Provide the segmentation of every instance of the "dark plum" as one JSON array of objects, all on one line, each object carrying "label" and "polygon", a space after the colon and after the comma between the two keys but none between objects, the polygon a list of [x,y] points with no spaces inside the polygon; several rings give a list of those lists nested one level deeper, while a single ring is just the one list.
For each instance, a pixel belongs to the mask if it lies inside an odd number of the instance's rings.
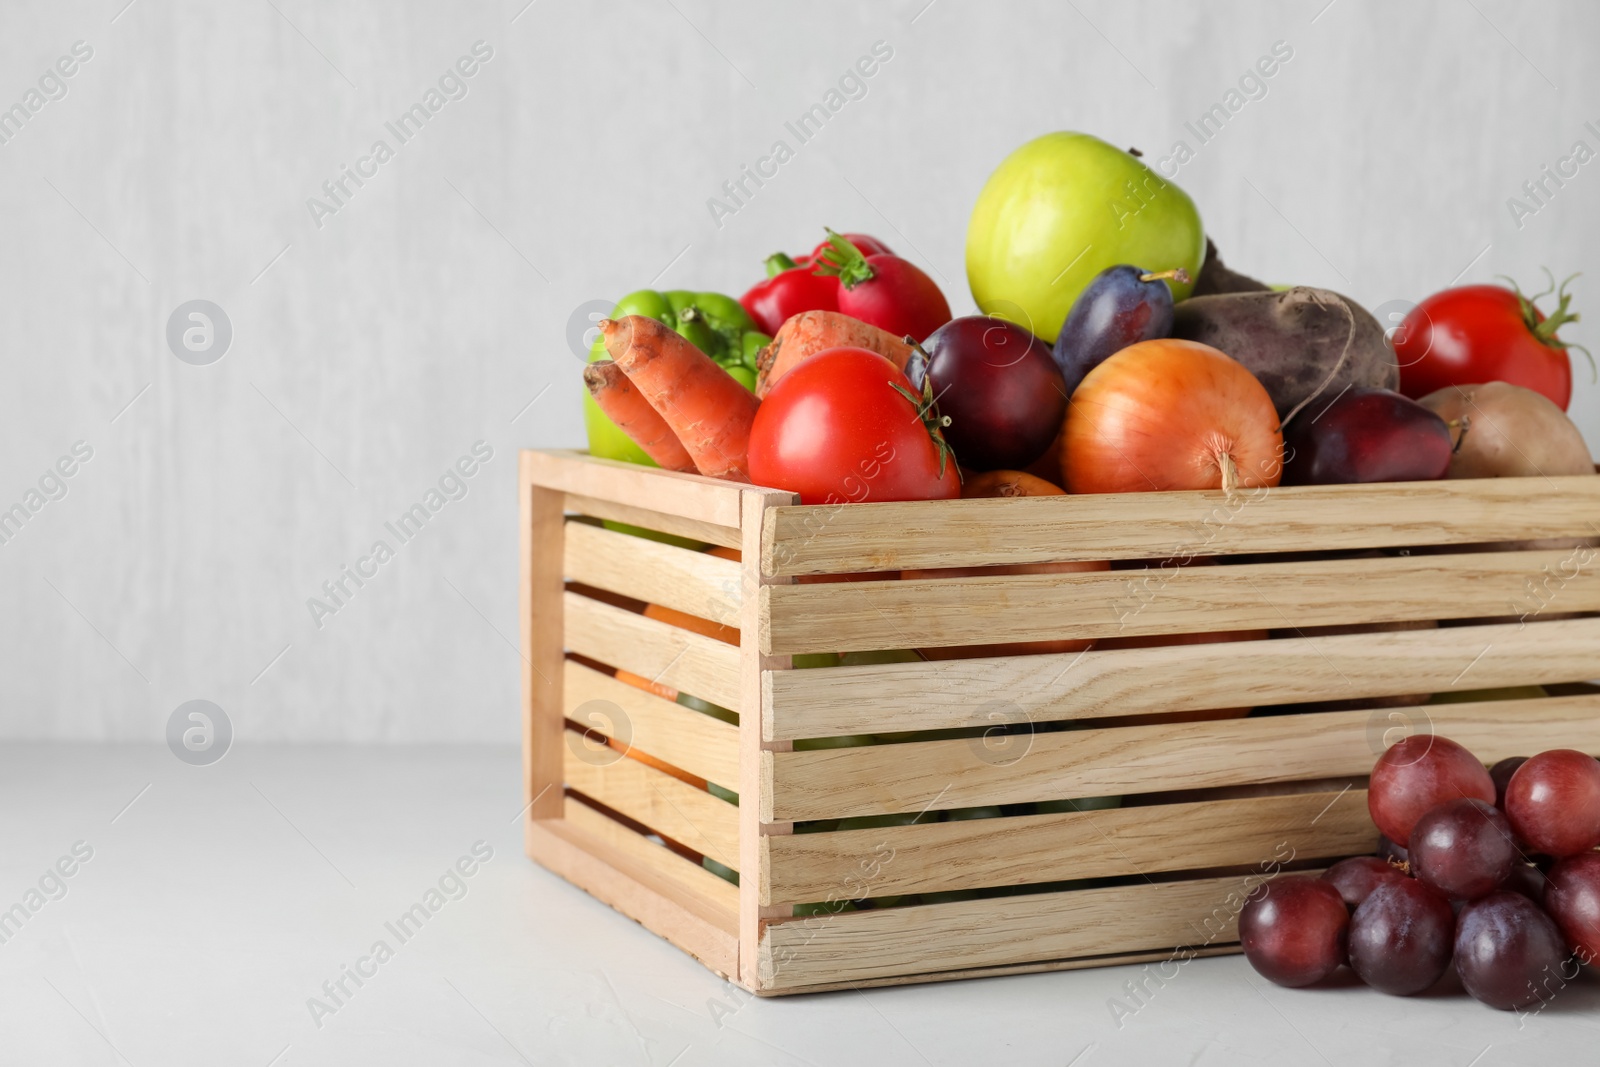
[{"label": "dark plum", "polygon": [[1432,480],[1445,477],[1455,446],[1449,426],[1437,414],[1398,393],[1383,389],[1350,388],[1322,408],[1315,400],[1285,430],[1285,464],[1282,481],[1284,485],[1343,484]]},{"label": "dark plum", "polygon": [[1501,1010],[1519,1009],[1535,1003],[1564,984],[1572,975],[1563,973],[1570,955],[1556,923],[1528,898],[1516,893],[1499,891],[1467,904],[1458,915],[1455,942],[1455,966],[1467,991],[1478,1000]]},{"label": "dark plum", "polygon": [[1545,907],[1565,937],[1568,945],[1582,962],[1591,965],[1600,960],[1600,853],[1591,852],[1559,861],[1550,871],[1544,898]]},{"label": "dark plum", "polygon": [[1495,763],[1490,769],[1491,778],[1496,788],[1496,806],[1504,812],[1504,800],[1506,787],[1514,773],[1523,764],[1527,762],[1528,757],[1516,756],[1503,759]]},{"label": "dark plum", "polygon": [[996,317],[968,316],[952,320],[934,331],[924,342],[925,360],[915,355],[907,367],[907,376],[918,391],[934,398],[940,417],[950,419],[943,432],[961,466],[978,471],[1024,469],[1040,457],[1055,439],[1065,416],[1067,392],[1048,345],[1021,327]]},{"label": "dark plum", "polygon": [[1442,736],[1419,734],[1402,739],[1386,750],[1376,763],[1369,784],[1368,801],[1370,813],[1381,834],[1402,847],[1410,848],[1410,835],[1418,820],[1432,808],[1459,797],[1477,798],[1488,803],[1494,799],[1495,790],[1487,769],[1464,747]]},{"label": "dark plum", "polygon": [[1386,882],[1403,879],[1407,875],[1384,859],[1373,856],[1359,856],[1339,861],[1322,874],[1322,878],[1337,889],[1348,906],[1355,908],[1360,906],[1375,889]]},{"label": "dark plum", "polygon": [[1244,955],[1260,974],[1277,984],[1290,987],[1308,986],[1329,976],[1346,961],[1346,943],[1350,914],[1338,890],[1328,882],[1305,875],[1282,876],[1257,888],[1246,902],[1239,917],[1238,928]]},{"label": "dark plum", "polygon": [[1068,397],[1089,372],[1116,352],[1137,342],[1170,337],[1174,314],[1173,292],[1164,279],[1171,278],[1182,283],[1190,280],[1183,269],[1154,273],[1127,264],[1104,269],[1083,289],[1074,302],[1055,343],[1053,355],[1064,376]]},{"label": "dark plum", "polygon": [[1600,761],[1582,752],[1569,749],[1557,749],[1539,753],[1517,769],[1507,785],[1504,802],[1506,816],[1519,837],[1534,851],[1558,858],[1584,853],[1600,845]]},{"label": "dark plum", "polygon": [[1348,947],[1350,964],[1362,981],[1383,992],[1398,995],[1413,995],[1433,987],[1448,968],[1452,957],[1456,918],[1450,902],[1434,888],[1415,879],[1402,877],[1380,884],[1355,911],[1351,921]]},{"label": "dark plum", "polygon": [[1499,889],[1511,875],[1520,858],[1507,817],[1486,801],[1459,797],[1429,810],[1414,826],[1409,844],[1411,872],[1419,879],[1437,889],[1450,899],[1473,900]]}]

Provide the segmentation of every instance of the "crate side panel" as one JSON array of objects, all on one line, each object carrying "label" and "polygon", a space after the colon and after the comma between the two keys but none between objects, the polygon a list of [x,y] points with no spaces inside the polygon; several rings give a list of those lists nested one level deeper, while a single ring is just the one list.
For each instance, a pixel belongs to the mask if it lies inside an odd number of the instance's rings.
[{"label": "crate side panel", "polygon": [[569,512],[629,525],[724,547],[739,548],[740,537],[738,529],[650,510],[619,502],[602,500],[580,494],[567,493],[566,508]]},{"label": "crate side panel", "polygon": [[578,732],[569,730],[565,769],[567,787],[679,843],[736,870],[739,866],[738,843],[738,808],[672,776],[606,747],[597,751],[587,747]]},{"label": "crate side panel", "polygon": [[[630,749],[655,757],[694,776],[732,788],[738,780],[738,727],[626,684],[570,659],[564,669],[567,717],[579,725],[618,740]],[[601,702],[586,709],[591,702]]]},{"label": "crate side panel", "polygon": [[946,822],[765,838],[771,867],[763,886],[763,903],[781,905],[910,893],[940,892],[1253,865],[1269,855],[1281,862],[1315,859],[1331,860],[1374,850],[1378,836],[1367,812],[1365,789],[1347,790]]},{"label": "crate side panel", "polygon": [[764,571],[771,575],[799,575],[1070,561],[1158,559],[1189,555],[1347,550],[1593,536],[1595,518],[1600,512],[1600,480],[1574,475],[1550,479],[1485,479],[1402,484],[1288,487],[1241,492],[1231,499],[1221,492],[1173,492],[1010,499],[860,504],[778,508],[763,555]]},{"label": "crate side panel", "polygon": [[567,580],[677,610],[725,625],[737,625],[740,600],[739,564],[723,558],[579,522],[566,524],[565,570]]},{"label": "crate side panel", "polygon": [[630,672],[737,712],[740,707],[739,648],[569,591],[565,595],[567,649],[588,658]]},{"label": "crate side panel", "polygon": [[[1382,749],[1389,708],[1045,733],[1008,738],[1018,744],[996,759],[983,737],[764,754],[763,817],[778,820],[811,820],[1114,795],[1124,795],[1365,775]],[[1520,753],[1562,746],[1600,752],[1600,695],[1439,705],[1408,709],[1434,732],[1459,742],[1487,763]]]},{"label": "crate side panel", "polygon": [[[911,633],[926,647],[1175,634],[1502,616],[1537,610],[1540,603],[1528,599],[1528,583],[1567,563],[1572,549],[1517,552],[1489,552],[1178,568],[1151,571],[1038,574],[772,586],[762,590],[770,617],[770,652],[791,653],[901,649]],[[1558,599],[1562,612],[1600,610],[1600,572],[1581,569],[1560,588]]]},{"label": "crate side panel", "polygon": [[1366,699],[1403,694],[1580,681],[1600,677],[1600,619],[1586,618],[1425,630],[1322,636],[1229,643],[1224,647],[1199,645],[769,672],[766,679],[771,705],[767,726],[771,739],[789,740],[865,733],[958,728],[985,724],[979,713],[986,704],[1014,707],[1032,721],[1082,719],[1334,699]]},{"label": "crate side panel", "polygon": [[548,489],[604,500],[724,527],[738,528],[740,520],[740,483],[593,457],[581,452],[558,450],[529,451],[532,480]]}]

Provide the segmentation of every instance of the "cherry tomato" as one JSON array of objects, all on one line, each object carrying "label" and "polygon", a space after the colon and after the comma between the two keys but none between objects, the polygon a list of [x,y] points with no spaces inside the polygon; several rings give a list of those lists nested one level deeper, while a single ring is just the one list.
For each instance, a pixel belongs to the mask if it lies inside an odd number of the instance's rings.
[{"label": "cherry tomato", "polygon": [[1427,298],[1407,315],[1392,341],[1401,369],[1401,393],[1415,400],[1447,386],[1505,382],[1539,392],[1565,411],[1571,397],[1571,366],[1566,343],[1556,336],[1557,328],[1579,317],[1567,310],[1571,300],[1564,283],[1557,294],[1558,306],[1548,319],[1521,291],[1494,285],[1473,285],[1448,289]]},{"label": "cherry tomato", "polygon": [[959,473],[933,417],[914,401],[910,382],[887,359],[863,348],[839,347],[816,354],[785,374],[763,400],[751,430],[748,457],[753,482],[798,493],[804,505],[958,498],[960,494]]}]

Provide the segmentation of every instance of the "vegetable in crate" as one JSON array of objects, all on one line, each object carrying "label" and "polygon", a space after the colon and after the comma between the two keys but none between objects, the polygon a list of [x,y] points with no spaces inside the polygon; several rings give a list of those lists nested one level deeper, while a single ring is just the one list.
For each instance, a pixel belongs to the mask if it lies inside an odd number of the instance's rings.
[{"label": "vegetable in crate", "polygon": [[[1577,348],[1588,356],[1587,350],[1560,339],[1556,330],[1580,317],[1568,310],[1572,298],[1566,291],[1570,276],[1557,291],[1552,276],[1550,290],[1529,298],[1515,286],[1475,285],[1452,288],[1426,298],[1409,313],[1393,339],[1401,370],[1401,392],[1418,399],[1446,387],[1498,381],[1528,388],[1542,394],[1564,412],[1571,396],[1571,366],[1567,348]],[[1537,306],[1538,300],[1554,291],[1559,304],[1548,319]]]},{"label": "vegetable in crate", "polygon": [[1175,307],[1172,336],[1213,346],[1231,356],[1255,374],[1271,397],[1280,418],[1287,420],[1295,408],[1316,394],[1331,399],[1347,386],[1399,390],[1400,376],[1396,360],[1376,319],[1354,302],[1329,290],[1295,287],[1284,291],[1240,292],[1189,299]]},{"label": "vegetable in crate", "polygon": [[1245,367],[1214,348],[1188,341],[1168,339],[1142,342],[1120,351],[1089,373],[1070,400],[1061,443],[1064,486],[1072,493],[1101,493],[1276,486],[1280,478],[1282,442],[1277,416],[1266,390]]},{"label": "vegetable in crate", "polygon": [[750,475],[757,484],[798,492],[803,504],[955,498],[961,492],[957,467],[940,432],[915,397],[905,376],[886,358],[863,348],[837,348],[814,356],[788,372],[761,403],[749,436]]},{"label": "vegetable in crate", "polygon": [[1174,302],[1166,279],[1187,282],[1190,276],[1183,268],[1155,273],[1128,264],[1107,268],[1095,277],[1074,302],[1053,347],[1053,356],[1063,374],[1066,393],[1069,397],[1087,373],[1117,351],[1137,342],[1168,337],[1172,331]]},{"label": "vegetable in crate", "polygon": [[[639,290],[622,298],[611,313],[612,321],[634,314],[655,320],[687,339],[748,389],[754,387],[757,355],[770,338],[759,330],[737,301],[723,294],[707,292]],[[632,441],[587,394],[583,402],[590,453],[598,457],[655,466],[649,454]],[[607,358],[603,338],[597,337],[590,351],[590,363]]]},{"label": "vegetable in crate", "polygon": [[[825,239],[812,253],[797,260],[781,252],[773,254],[765,262],[767,278],[750,289],[740,299],[740,303],[760,329],[769,334],[776,334],[780,327],[793,316],[808,311],[838,311],[838,278],[815,272],[817,257],[832,246]],[[845,238],[865,255],[892,254],[890,249],[880,241],[867,235],[845,233]]]},{"label": "vegetable in crate", "polygon": [[782,324],[769,343],[758,354],[758,376],[755,393],[763,399],[776,383],[799,363],[821,352],[840,347],[866,348],[888,359],[901,371],[905,370],[913,350],[902,338],[837,311],[809,311],[794,316]]},{"label": "vegetable in crate", "polygon": [[592,399],[617,428],[621,429],[635,445],[644,451],[653,462],[665,469],[682,472],[694,472],[697,468],[674,431],[629,380],[615,362],[608,359],[589,364],[584,370],[584,379]]},{"label": "vegetable in crate", "polygon": [[926,339],[923,355],[913,356],[906,369],[914,391],[934,400],[939,414],[947,423],[944,435],[964,466],[977,471],[1023,468],[1038,458],[1056,437],[1067,403],[1061,374],[1047,345],[1017,325],[998,318],[971,315],[948,322]]},{"label": "vegetable in crate", "polygon": [[620,320],[605,319],[600,325],[602,342],[616,364],[672,430],[702,475],[748,481],[746,458],[751,424],[760,402],[749,390],[688,340],[655,319],[632,314]]},{"label": "vegetable in crate", "polygon": [[923,340],[952,318],[948,302],[932,279],[918,267],[893,254],[864,252],[844,236],[829,230],[829,248],[820,252],[815,271],[838,278],[838,310],[897,336]]},{"label": "vegetable in crate", "polygon": [[1422,398],[1421,403],[1455,426],[1456,447],[1449,466],[1449,478],[1557,476],[1594,474],[1596,467],[1581,432],[1557,405],[1538,392],[1502,381],[1476,385],[1447,386]]},{"label": "vegetable in crate", "polygon": [[[967,230],[966,267],[971,292],[981,311],[1005,316],[1052,344],[1077,297],[1100,271],[1115,264],[1138,263],[1155,272],[1183,268],[1191,279],[1199,274],[1206,247],[1199,214],[1187,194],[1149,168],[1138,156],[1084,133],[1056,132],[1038,138],[1013,151],[990,176],[977,200]],[[1180,301],[1189,295],[1191,284],[1173,280],[1173,296]]]},{"label": "vegetable in crate", "polygon": [[1285,434],[1284,484],[1295,485],[1421,481],[1443,478],[1451,463],[1454,439],[1447,422],[1427,408],[1393,391],[1351,387],[1320,412],[1314,403],[1291,423]]}]

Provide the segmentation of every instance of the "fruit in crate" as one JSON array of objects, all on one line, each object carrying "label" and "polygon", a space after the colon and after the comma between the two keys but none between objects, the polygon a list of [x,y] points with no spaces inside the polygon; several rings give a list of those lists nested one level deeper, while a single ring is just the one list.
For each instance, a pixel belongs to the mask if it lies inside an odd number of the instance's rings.
[{"label": "fruit in crate", "polygon": [[[971,214],[966,241],[966,270],[972,294],[981,311],[1007,318],[1048,342],[1054,342],[1075,300],[1101,270],[1118,264],[1136,263],[1154,272],[1183,268],[1191,279],[1198,275],[1206,248],[1199,213],[1185,192],[1155,173],[1136,155],[1084,133],[1057,132],[1036,139],[1013,151],[989,177]],[[1175,299],[1186,298],[1193,284],[1171,281]]]},{"label": "fruit in crate", "polygon": [[[1560,339],[1557,330],[1580,317],[1569,309],[1572,297],[1566,291],[1570,277],[1557,288],[1552,275],[1549,290],[1529,298],[1515,286],[1471,285],[1444,290],[1423,300],[1406,316],[1392,342],[1401,367],[1401,392],[1418,399],[1445,388],[1489,382],[1501,382],[1534,390],[1565,412],[1571,398],[1571,363],[1567,348],[1585,349]],[[1537,301],[1553,293],[1559,303],[1548,317],[1537,307]]]},{"label": "fruit in crate", "polygon": [[1346,387],[1396,390],[1399,385],[1399,369],[1378,322],[1354,301],[1328,290],[1296,286],[1286,291],[1238,292],[1187,300],[1175,307],[1172,336],[1209,345],[1226,353],[1252,371],[1271,397],[1279,416],[1286,420],[1294,409],[1317,395],[1329,402]]},{"label": "fruit in crate", "polygon": [[1062,471],[1065,486],[1072,493],[1111,493],[1174,490],[1254,488],[1279,484],[1282,440],[1271,399],[1259,381],[1239,363],[1214,348],[1194,342],[1168,339],[1142,342],[1119,351],[1088,374],[1072,396],[1063,430]]},{"label": "fruit in crate", "polygon": [[1349,388],[1320,411],[1316,400],[1296,418],[1285,435],[1284,484],[1292,485],[1420,481],[1443,478],[1451,465],[1454,442],[1447,422],[1426,407],[1387,389]]},{"label": "fruit in crate", "polygon": [[1056,437],[1066,406],[1066,394],[1061,375],[1048,346],[1027,331],[1002,319],[971,315],[946,323],[927,337],[921,354],[913,355],[906,371],[915,393],[932,396],[940,418],[948,420],[944,434],[963,466],[976,471],[1023,468],[1038,458]]},{"label": "fruit in crate", "polygon": [[1115,352],[1138,342],[1168,337],[1172,330],[1174,301],[1168,279],[1180,283],[1191,280],[1183,268],[1154,273],[1128,264],[1108,268],[1095,276],[1074,302],[1053,348],[1053,355],[1062,372],[1068,397],[1087,374]]}]

